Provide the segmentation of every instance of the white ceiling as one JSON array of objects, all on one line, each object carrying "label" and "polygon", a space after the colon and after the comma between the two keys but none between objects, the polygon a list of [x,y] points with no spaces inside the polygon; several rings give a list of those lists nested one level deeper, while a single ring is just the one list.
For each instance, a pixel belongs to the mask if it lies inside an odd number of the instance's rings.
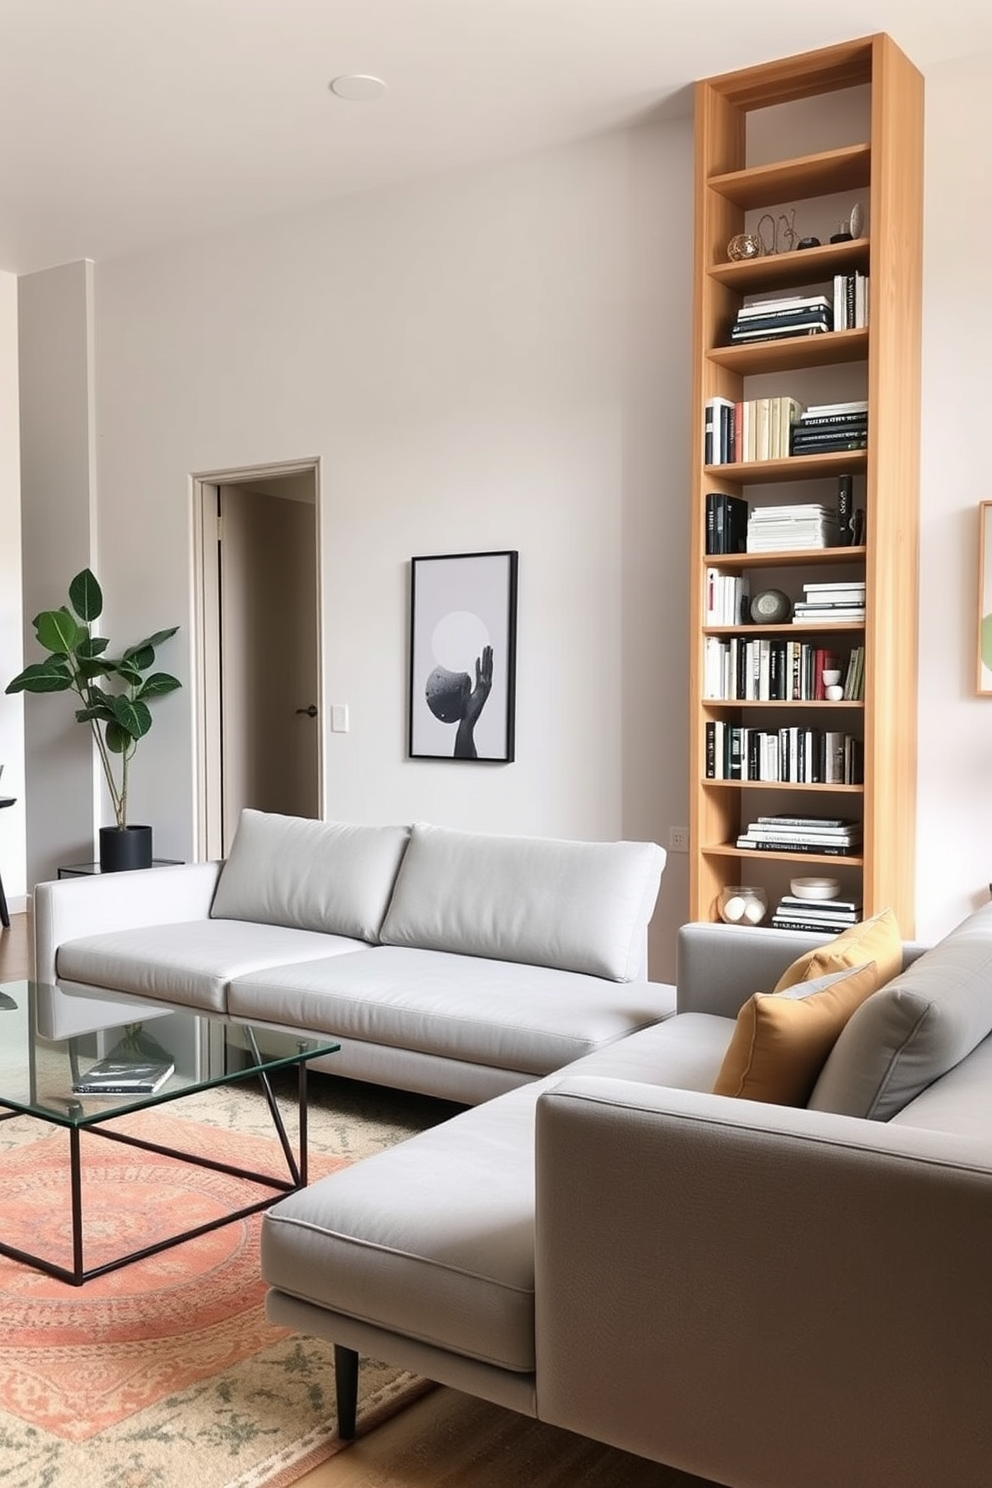
[{"label": "white ceiling", "polygon": [[[992,4],[987,0],[837,0],[824,4],[777,0],[0,0],[0,268],[20,273],[86,257],[105,259],[408,178],[569,141],[658,111],[689,112],[691,80],[884,29],[923,70],[951,57],[992,51]],[[376,102],[342,102],[328,92],[331,77],[350,72],[380,75],[390,89]]]}]

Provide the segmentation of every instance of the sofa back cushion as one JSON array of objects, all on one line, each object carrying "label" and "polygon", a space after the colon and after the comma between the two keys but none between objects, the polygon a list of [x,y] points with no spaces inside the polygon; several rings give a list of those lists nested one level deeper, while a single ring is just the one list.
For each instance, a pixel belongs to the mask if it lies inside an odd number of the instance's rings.
[{"label": "sofa back cushion", "polygon": [[381,934],[382,943],[541,965],[623,981],[633,980],[641,971],[646,928],[656,901],[666,854],[657,844],[630,842],[598,843],[479,834],[419,824],[413,829]]},{"label": "sofa back cushion", "polygon": [[211,916],[312,930],[376,942],[409,835],[407,826],[368,826],[318,821],[247,809],[242,812],[231,852],[222,870],[211,909]]},{"label": "sofa back cushion", "polygon": [[992,1031],[992,904],[975,913],[869,999],[854,1014],[835,1043],[809,1099],[810,1108],[886,1121],[962,1060]]}]

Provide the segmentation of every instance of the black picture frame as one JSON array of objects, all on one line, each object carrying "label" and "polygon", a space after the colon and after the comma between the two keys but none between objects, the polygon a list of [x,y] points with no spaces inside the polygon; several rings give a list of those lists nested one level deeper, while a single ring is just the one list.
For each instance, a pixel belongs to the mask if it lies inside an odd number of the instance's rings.
[{"label": "black picture frame", "polygon": [[518,551],[510,550],[412,557],[410,586],[409,753],[410,759],[442,759],[455,762],[508,763],[514,761]]}]

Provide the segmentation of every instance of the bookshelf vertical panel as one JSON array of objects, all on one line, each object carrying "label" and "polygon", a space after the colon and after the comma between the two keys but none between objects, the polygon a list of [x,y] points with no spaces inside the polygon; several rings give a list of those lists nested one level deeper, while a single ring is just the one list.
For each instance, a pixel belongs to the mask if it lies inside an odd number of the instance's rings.
[{"label": "bookshelf vertical panel", "polygon": [[[693,618],[691,663],[690,914],[711,921],[721,886],[750,881],[786,893],[790,876],[812,871],[804,857],[737,849],[739,830],[757,811],[812,816],[853,816],[863,821],[863,847],[848,860],[836,859],[845,894],[862,896],[865,916],[891,904],[907,936],[914,928],[918,524],[923,116],[921,76],[890,39],[881,34],[699,82],[696,105],[691,601]],[[752,483],[795,481],[785,502],[825,502],[823,482],[852,469],[867,525],[862,547],[767,555],[760,560],[760,583],[800,592],[803,580],[848,579],[852,561],[864,580],[867,604],[864,627],[841,641],[865,646],[865,693],[856,724],[864,755],[863,785],[712,783],[706,779],[706,725],[715,715],[704,696],[707,555],[704,505],[710,491],[747,497]],[[859,159],[862,185],[851,194],[868,205],[867,241],[825,249],[811,263],[811,281],[856,268],[870,275],[869,325],[850,350],[827,342],[828,332],[803,345],[765,340],[727,354],[729,332],[744,293],[805,292],[797,253],[767,257],[745,268],[728,262],[727,243],[745,225],[743,202],[764,201],[779,181],[795,201],[824,194],[825,158]],[[749,377],[771,374],[784,395],[795,377],[822,377],[835,364],[854,390],[834,397],[868,397],[868,449],[852,458],[794,455],[751,470],[743,461],[708,477],[703,462],[703,419],[707,399],[747,399]],[[866,84],[870,90],[870,139],[840,150],[748,169],[748,113]],[[813,703],[809,709],[816,727],[834,727],[827,703]],[[757,575],[759,563],[751,556],[742,567]]]}]

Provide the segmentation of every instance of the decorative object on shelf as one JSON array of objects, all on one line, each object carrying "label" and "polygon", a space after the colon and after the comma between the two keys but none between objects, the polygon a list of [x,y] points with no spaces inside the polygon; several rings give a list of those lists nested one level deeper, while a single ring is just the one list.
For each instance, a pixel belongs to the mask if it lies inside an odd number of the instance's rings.
[{"label": "decorative object on shelf", "polygon": [[415,557],[411,561],[411,596],[409,730],[410,759],[446,759],[508,763],[514,759],[514,694],[516,629],[517,551]]},{"label": "decorative object on shelf", "polygon": [[792,602],[783,591],[776,589],[768,589],[757,593],[751,601],[750,612],[752,621],[756,624],[779,624],[788,620],[792,612]]},{"label": "decorative object on shelf", "polygon": [[[150,867],[152,854],[151,827],[132,828],[127,819],[129,768],[139,741],[152,727],[149,702],[182,686],[172,674],[149,671],[155,661],[157,647],[177,633],[177,625],[157,632],[113,658],[106,654],[110,641],[91,632],[91,625],[103,612],[103,596],[99,583],[88,568],[74,576],[68,590],[69,606],[40,612],[33,620],[37,639],[49,655],[43,662],[30,664],[7,685],[6,692],[43,693],[73,691],[82,705],[75,712],[76,721],[90,726],[112,803],[116,825],[100,831],[101,866],[105,872],[120,867]],[[111,859],[123,852],[126,863],[103,862],[105,850]],[[106,683],[116,684],[118,691],[107,691]]]},{"label": "decorative object on shelf", "polygon": [[[797,246],[797,235],[795,229],[795,207],[788,213],[779,213],[777,217],[772,213],[766,211],[758,221],[756,230],[765,254],[775,255],[782,251],[790,251]],[[767,222],[769,237],[766,239],[764,226]]]},{"label": "decorative object on shelf", "polygon": [[727,924],[759,925],[766,915],[768,906],[767,895],[762,888],[751,886],[726,886],[720,890],[717,908],[721,919]]},{"label": "decorative object on shelf", "polygon": [[794,897],[807,900],[820,901],[832,899],[840,893],[840,881],[832,877],[798,877],[791,880],[790,885],[790,892]]},{"label": "decorative object on shelf", "polygon": [[979,507],[979,565],[978,660],[977,695],[982,696],[992,696],[992,501],[983,501]]},{"label": "decorative object on shelf", "polygon": [[863,228],[863,211],[861,203],[857,201],[852,208],[849,221],[849,228],[852,238],[857,238],[861,237]]},{"label": "decorative object on shelf", "polygon": [[729,242],[727,249],[728,258],[734,261],[750,260],[765,255],[765,245],[758,234],[745,232],[734,235]]},{"label": "decorative object on shelf", "polygon": [[825,668],[822,673],[824,688],[824,695],[828,701],[837,701],[843,699],[844,689],[841,683],[841,670],[833,668]]},{"label": "decorative object on shelf", "polygon": [[796,250],[805,250],[821,246],[820,239],[814,236],[808,236],[800,239],[796,244]]}]

